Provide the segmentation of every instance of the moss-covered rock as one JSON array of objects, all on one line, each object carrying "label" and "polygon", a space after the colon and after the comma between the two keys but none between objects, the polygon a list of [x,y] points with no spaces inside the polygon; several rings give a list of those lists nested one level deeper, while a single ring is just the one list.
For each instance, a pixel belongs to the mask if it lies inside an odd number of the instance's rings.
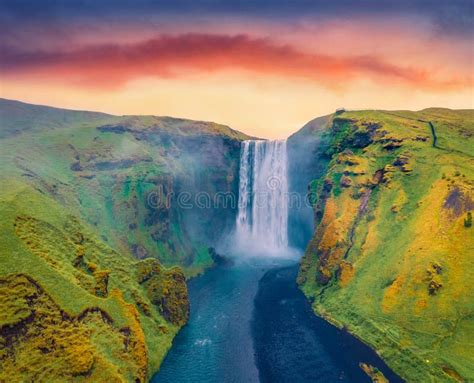
[{"label": "moss-covered rock", "polygon": [[189,317],[189,304],[188,295],[185,277],[182,271],[178,266],[171,269],[164,270],[156,259],[147,259],[137,263],[137,278],[139,283],[142,284],[150,301],[156,306],[161,315],[172,324],[181,326],[186,323]]},{"label": "moss-covered rock", "polygon": [[0,329],[0,381],[71,381],[144,382],[158,369],[177,332],[190,315],[185,275],[193,275],[212,265],[212,259],[207,250],[218,234],[214,227],[225,229],[234,221],[235,211],[232,207],[211,209],[182,209],[175,197],[181,192],[205,192],[211,196],[218,192],[236,192],[241,139],[248,137],[221,124],[148,116],[113,116],[99,113],[77,112],[1,100],[2,128],[0,134],[1,161],[0,165],[1,183],[8,186],[0,190]]},{"label": "moss-covered rock", "polygon": [[[474,174],[472,149],[474,145],[473,110],[455,111],[440,109],[429,109],[418,112],[396,112],[368,111],[339,113],[327,131],[331,137],[329,154],[331,158],[325,174],[313,181],[315,195],[313,199],[316,230],[301,261],[298,283],[313,304],[314,310],[334,323],[347,328],[374,348],[399,375],[410,381],[474,381],[474,358],[469,341],[474,335],[474,296],[470,281],[474,279],[473,237],[464,226],[467,214],[473,209]],[[379,379],[369,365],[364,370],[374,379]],[[432,126],[437,136],[436,147],[430,139]],[[364,167],[363,172],[350,171],[355,167]],[[332,187],[324,188],[329,179]]]},{"label": "moss-covered rock", "polygon": [[187,289],[184,275],[179,268],[175,268],[166,271],[162,276],[155,276],[151,278],[145,283],[145,287],[148,296],[153,304],[157,306],[159,311],[163,316],[166,319],[173,324],[181,326],[186,323],[189,317],[189,305]]}]

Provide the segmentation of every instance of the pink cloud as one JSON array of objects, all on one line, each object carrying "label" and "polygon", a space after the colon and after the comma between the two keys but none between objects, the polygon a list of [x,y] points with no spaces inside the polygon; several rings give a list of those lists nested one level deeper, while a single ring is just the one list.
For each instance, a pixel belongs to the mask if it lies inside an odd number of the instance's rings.
[{"label": "pink cloud", "polygon": [[252,38],[246,35],[206,34],[190,33],[178,35],[165,35],[155,38],[127,44],[96,44],[62,49],[34,51],[24,51],[3,48],[0,72],[10,78],[29,76],[50,81],[69,82],[89,87],[118,87],[131,80],[147,76],[162,77],[181,77],[190,72],[209,73],[229,70],[251,72],[260,75],[269,75],[304,79],[311,82],[329,85],[358,78],[367,78],[378,81],[432,89],[463,88],[472,85],[472,76],[460,77],[458,75],[439,77],[426,68],[400,65],[374,55],[353,56],[327,55],[304,51],[289,44],[279,44],[268,38]]}]

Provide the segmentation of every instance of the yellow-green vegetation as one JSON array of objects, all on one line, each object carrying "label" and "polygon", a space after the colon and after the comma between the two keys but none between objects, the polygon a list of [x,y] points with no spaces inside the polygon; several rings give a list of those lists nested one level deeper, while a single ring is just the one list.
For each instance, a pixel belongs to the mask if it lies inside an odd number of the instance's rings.
[{"label": "yellow-green vegetation", "polygon": [[[180,326],[186,321],[188,314],[187,292],[183,274],[180,270],[159,268],[156,274],[162,282],[156,289],[163,295],[178,291],[181,299],[158,305],[140,283],[142,263],[151,261],[159,264],[157,260],[135,260],[130,256],[119,253],[104,243],[85,225],[51,198],[15,180],[7,179],[8,187],[0,200],[1,228],[0,232],[2,247],[0,255],[0,341],[2,345],[0,357],[0,380],[9,381],[144,381],[159,365]],[[173,316],[166,315],[171,310],[180,314]]]},{"label": "yellow-green vegetation", "polygon": [[373,383],[389,383],[388,379],[386,378],[385,377],[381,371],[377,369],[377,368],[365,363],[360,363],[360,367],[371,379]]},{"label": "yellow-green vegetation", "polygon": [[187,291],[183,274],[180,268],[176,267],[168,270],[164,270],[158,261],[150,258],[138,263],[138,282],[143,286],[150,301],[158,307],[161,314],[170,322],[179,325],[184,325],[189,315],[189,308],[187,302]]},{"label": "yellow-green vegetation", "polygon": [[[167,266],[183,265],[187,275],[195,275],[213,263],[208,250],[214,239],[216,226],[227,230],[233,223],[234,217],[231,209],[222,209],[218,206],[202,209],[196,208],[195,195],[201,192],[213,199],[217,193],[237,192],[238,184],[237,176],[239,163],[240,141],[248,137],[225,126],[213,123],[152,116],[115,116],[97,113],[69,111],[0,99],[0,147],[2,159],[0,169],[2,176],[21,180],[41,192],[51,196],[65,207],[75,208],[80,218],[93,227],[100,239],[123,253],[132,253],[138,258],[155,257]],[[182,192],[189,195],[185,202],[193,207],[180,208],[178,198]]]},{"label": "yellow-green vegetation", "polygon": [[246,136],[217,124],[148,116],[112,116],[98,113],[76,112],[0,100],[0,218],[0,381],[17,382],[33,381],[38,382],[90,381],[99,382],[145,382],[158,368],[178,330],[188,320],[189,308],[185,275],[194,275],[213,263],[206,244],[210,239],[199,225],[224,227],[229,217],[216,215],[212,209],[206,210],[197,221],[195,211],[183,211],[170,200],[173,193],[190,189],[195,182],[210,194],[217,188],[231,190],[236,184],[234,173],[238,165],[239,141]]},{"label": "yellow-green vegetation", "polygon": [[332,117],[323,135],[330,136],[327,151],[330,160],[326,174],[311,183],[316,221],[315,233],[302,260],[298,281],[302,289],[312,302],[315,311],[337,325],[344,327],[374,348],[399,375],[411,382],[474,382],[474,292],[471,284],[474,279],[474,231],[470,224],[474,207],[474,110],[427,109],[418,112],[398,111],[369,111],[343,112]]}]

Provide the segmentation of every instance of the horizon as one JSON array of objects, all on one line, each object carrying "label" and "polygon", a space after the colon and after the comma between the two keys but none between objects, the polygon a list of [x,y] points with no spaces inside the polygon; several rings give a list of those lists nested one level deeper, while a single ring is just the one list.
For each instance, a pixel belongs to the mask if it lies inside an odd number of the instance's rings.
[{"label": "horizon", "polygon": [[[308,120],[294,130],[290,131],[286,137],[277,138],[252,136],[252,134],[242,130],[238,129],[233,126],[220,121],[206,120],[199,120],[171,115],[145,114],[131,114],[109,113],[102,110],[97,110],[70,108],[65,108],[60,106],[34,103],[32,103],[17,99],[11,99],[0,97],[0,100],[16,102],[29,105],[64,110],[74,112],[83,112],[98,113],[117,117],[138,116],[149,116],[161,118],[169,118],[179,120],[187,120],[208,123],[213,123],[218,124],[247,135],[253,139],[260,140],[274,140],[283,139],[285,140],[300,130],[313,120],[322,117],[328,116],[333,114],[337,111],[335,110],[329,113],[314,116],[314,117]],[[370,108],[364,109],[342,108],[348,112],[380,111],[394,112],[399,111],[420,112],[424,110],[435,109],[454,110],[452,111],[461,110],[473,110],[474,108],[448,108],[441,106],[431,106],[418,110],[406,108],[402,109],[382,109]]]},{"label": "horizon", "polygon": [[0,71],[0,96],[29,103],[123,115],[163,115],[203,121],[216,121],[253,136],[283,139],[316,116],[326,115],[341,107],[357,110],[420,110],[436,105],[453,109],[470,109],[474,107],[473,84],[472,5],[469,1],[437,2],[427,7],[425,1],[400,1],[395,4],[366,0],[353,3],[296,0],[290,4],[280,0],[269,5],[248,0],[238,2],[180,1],[176,3],[120,0],[113,2],[60,2],[7,1],[0,3],[0,48],[2,52]]}]

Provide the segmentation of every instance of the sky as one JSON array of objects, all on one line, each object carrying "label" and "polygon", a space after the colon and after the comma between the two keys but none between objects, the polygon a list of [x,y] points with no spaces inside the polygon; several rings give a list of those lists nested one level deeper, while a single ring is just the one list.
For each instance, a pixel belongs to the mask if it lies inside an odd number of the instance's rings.
[{"label": "sky", "polygon": [[338,1],[316,0],[176,0],[172,1],[130,0],[1,0],[0,5],[0,97],[65,108],[101,111],[116,114],[152,114],[219,122],[254,136],[269,138],[285,138],[315,117],[328,114],[341,107],[348,109],[403,109],[418,110],[427,107],[474,108],[473,80],[474,72],[474,2],[470,0],[431,1],[421,0],[342,0]]}]

